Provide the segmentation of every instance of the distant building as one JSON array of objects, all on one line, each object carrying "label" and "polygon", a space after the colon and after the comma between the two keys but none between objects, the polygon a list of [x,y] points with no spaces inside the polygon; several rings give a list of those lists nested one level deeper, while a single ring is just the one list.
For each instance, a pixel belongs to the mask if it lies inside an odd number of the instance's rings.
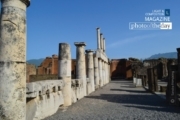
[{"label": "distant building", "polygon": [[131,65],[131,61],[126,59],[112,59],[111,62],[110,69],[111,79],[132,79],[133,76],[132,71]]},{"label": "distant building", "polygon": [[36,67],[35,65],[27,63],[26,66],[26,81],[27,83],[30,82],[30,75],[36,75],[37,72]]}]

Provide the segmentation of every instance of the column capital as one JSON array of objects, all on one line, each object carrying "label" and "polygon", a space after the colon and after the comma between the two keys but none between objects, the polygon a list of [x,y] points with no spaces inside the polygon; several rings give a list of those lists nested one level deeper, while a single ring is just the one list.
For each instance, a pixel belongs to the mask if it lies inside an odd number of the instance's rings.
[{"label": "column capital", "polygon": [[86,43],[84,42],[74,42],[74,45],[77,46],[86,46]]},{"label": "column capital", "polygon": [[99,26],[98,28],[97,26],[96,30],[100,30]]},{"label": "column capital", "polygon": [[30,5],[30,0],[19,0],[22,1],[28,8]]},{"label": "column capital", "polygon": [[93,53],[95,51],[91,49],[89,49],[84,51],[87,53]]},{"label": "column capital", "polygon": [[[18,0],[22,2],[28,7],[30,6],[30,0]],[[9,2],[13,1],[16,2],[13,0],[0,0],[2,4],[4,2]]]}]

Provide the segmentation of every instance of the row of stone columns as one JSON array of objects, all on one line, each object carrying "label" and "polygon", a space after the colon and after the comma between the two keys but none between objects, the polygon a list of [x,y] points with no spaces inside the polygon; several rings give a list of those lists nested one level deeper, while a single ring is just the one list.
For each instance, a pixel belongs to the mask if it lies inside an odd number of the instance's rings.
[{"label": "row of stone columns", "polygon": [[105,51],[105,38],[103,38],[103,34],[101,33],[100,32],[100,28],[97,28],[97,47],[98,49],[103,51],[104,53]]},{"label": "row of stone columns", "polygon": [[[108,63],[103,61],[102,59],[98,59],[94,54],[94,51],[92,50],[87,50],[85,51],[85,43],[83,42],[76,43],[78,42],[75,43],[76,47],[76,63],[77,61],[76,68],[76,78],[82,80],[83,84],[84,87],[87,86],[86,76],[87,74],[87,78],[89,78],[92,90],[91,89],[92,93],[96,89],[103,86],[103,85],[108,83],[109,81],[109,68],[110,68]],[[86,52],[87,57],[86,55],[87,61],[86,59],[87,64],[86,64],[85,63],[85,52]],[[87,92],[85,87],[84,90],[85,91],[84,96],[87,95]],[[86,66],[87,65],[87,69],[86,71]],[[87,71],[87,73],[85,72]]]},{"label": "row of stone columns", "polygon": [[99,78],[100,82],[99,80],[100,87],[101,87],[109,82],[109,74],[110,70],[109,72],[110,66],[109,68],[109,63],[102,61],[104,60],[98,59],[98,64],[99,62],[98,66],[99,64]]}]

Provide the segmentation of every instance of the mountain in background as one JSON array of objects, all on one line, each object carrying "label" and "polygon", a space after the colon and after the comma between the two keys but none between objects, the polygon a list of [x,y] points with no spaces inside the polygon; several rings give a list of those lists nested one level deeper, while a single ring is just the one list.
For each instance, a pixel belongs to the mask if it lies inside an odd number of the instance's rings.
[{"label": "mountain in background", "polygon": [[37,68],[44,60],[44,58],[39,58],[41,59],[31,59],[27,61],[27,63],[35,65]]},{"label": "mountain in background", "polygon": [[[177,58],[177,52],[171,52],[167,53],[161,53],[153,55],[146,59],[154,59],[163,58],[161,57],[166,58]],[[37,68],[43,61],[45,59],[43,58],[39,59],[31,59],[27,61],[29,64],[32,64],[36,65]]]},{"label": "mountain in background", "polygon": [[163,58],[161,57],[166,58],[177,58],[177,52],[171,52],[167,53],[161,53],[153,55],[146,59],[154,59]]}]

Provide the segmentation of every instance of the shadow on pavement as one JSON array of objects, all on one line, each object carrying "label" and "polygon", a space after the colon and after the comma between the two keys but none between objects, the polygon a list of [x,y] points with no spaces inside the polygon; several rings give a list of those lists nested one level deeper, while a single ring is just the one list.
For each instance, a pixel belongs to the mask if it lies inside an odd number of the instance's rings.
[{"label": "shadow on pavement", "polygon": [[132,90],[120,89],[109,89],[112,91],[123,91],[136,93],[150,93],[146,91],[142,91]]},{"label": "shadow on pavement", "polygon": [[[158,110],[156,111],[161,110],[163,112],[169,112],[176,113],[180,113],[180,108],[167,105],[166,101],[154,95],[134,95],[128,94],[130,95],[124,94],[120,94],[122,95],[116,94],[101,94],[100,96],[96,96],[90,95],[92,96],[87,96],[84,98],[94,99],[98,99],[107,100],[109,102],[119,103],[123,104],[127,107],[136,107],[140,109],[153,110]],[[146,105],[144,106],[142,108],[142,105]],[[127,105],[128,104],[130,105]],[[152,107],[149,107],[150,106]]]}]

